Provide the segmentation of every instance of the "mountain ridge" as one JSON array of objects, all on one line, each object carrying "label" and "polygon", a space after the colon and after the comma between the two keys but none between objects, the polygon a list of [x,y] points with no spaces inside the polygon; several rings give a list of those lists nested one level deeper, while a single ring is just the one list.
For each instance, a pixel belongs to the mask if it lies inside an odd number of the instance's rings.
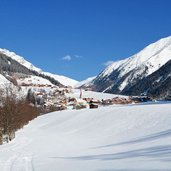
[{"label": "mountain ridge", "polygon": [[92,90],[113,93],[117,93],[122,94],[125,90],[125,88],[129,89],[129,87],[131,87],[139,81],[153,73],[158,70],[170,60],[171,60],[171,36],[168,37],[164,38],[163,38],[149,45],[139,52],[138,53],[127,58],[113,63],[103,70],[87,87],[90,87]]},{"label": "mountain ridge", "polygon": [[51,77],[60,83],[65,86],[73,86],[79,82],[75,80],[65,76],[61,75],[53,74],[46,72],[43,71],[39,68],[38,68],[31,63],[27,61],[24,57],[17,55],[17,54],[6,49],[1,49],[0,47],[0,53],[5,55],[10,58],[16,61],[22,65],[30,70],[38,72],[40,74],[45,75]]}]

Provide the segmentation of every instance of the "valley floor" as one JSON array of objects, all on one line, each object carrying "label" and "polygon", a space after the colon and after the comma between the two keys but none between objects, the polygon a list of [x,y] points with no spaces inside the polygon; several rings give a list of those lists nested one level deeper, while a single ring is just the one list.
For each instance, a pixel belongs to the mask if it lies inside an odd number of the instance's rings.
[{"label": "valley floor", "polygon": [[0,170],[3,171],[171,171],[171,103],[162,104],[134,105],[116,106],[102,107],[97,109],[69,110],[56,112],[41,116],[31,122],[21,130],[18,131],[16,137],[11,143],[0,146]]}]

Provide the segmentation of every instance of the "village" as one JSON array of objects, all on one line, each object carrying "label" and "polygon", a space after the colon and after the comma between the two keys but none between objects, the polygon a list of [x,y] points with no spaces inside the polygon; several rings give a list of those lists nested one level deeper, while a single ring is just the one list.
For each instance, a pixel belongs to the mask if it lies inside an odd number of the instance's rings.
[{"label": "village", "polygon": [[[35,105],[42,108],[44,112],[42,113],[47,113],[53,111],[59,111],[69,109],[75,109],[77,110],[87,108],[94,109],[100,107],[111,105],[118,105],[135,104],[145,102],[153,100],[152,99],[145,95],[138,96],[134,97],[128,96],[113,95],[105,93],[104,94],[106,96],[100,98],[99,96],[98,98],[93,94],[98,94],[98,93],[98,92],[89,91],[82,89],[73,89],[72,87],[68,86],[69,87],[60,88],[56,86],[48,85],[32,85],[34,84],[30,85],[32,88],[28,90],[28,95],[30,90],[31,94],[32,93]],[[103,93],[99,93],[102,95]]]}]

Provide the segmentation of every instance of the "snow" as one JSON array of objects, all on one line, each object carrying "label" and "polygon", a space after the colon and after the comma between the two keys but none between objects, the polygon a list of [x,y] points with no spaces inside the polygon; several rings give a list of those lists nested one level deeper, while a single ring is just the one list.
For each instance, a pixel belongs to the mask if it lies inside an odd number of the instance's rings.
[{"label": "snow", "polygon": [[79,82],[75,80],[64,76],[62,75],[58,75],[46,72],[44,72],[42,73],[53,78],[58,81],[63,85],[66,86],[71,86],[73,87]]},{"label": "snow", "polygon": [[24,66],[29,69],[32,70],[39,72],[42,70],[36,67],[32,64],[24,59],[23,57],[18,55],[13,52],[10,51],[6,49],[1,49],[0,47],[0,52],[13,59],[16,60],[16,61]]},{"label": "snow", "polygon": [[[148,67],[148,69],[147,73],[143,76],[147,76],[151,74],[157,70],[162,66],[168,62],[170,59],[171,61],[171,37],[165,37],[167,38],[160,39],[160,40],[156,42],[151,44],[138,53],[130,57],[123,60],[117,61],[108,66],[98,77],[106,77],[110,75],[114,70],[116,70],[120,71],[119,76],[119,78],[123,76],[131,71],[135,70],[137,72],[136,73],[132,79],[132,80],[143,73],[144,72],[146,67]],[[120,85],[120,90],[122,90],[125,88],[128,83],[129,78],[128,80],[127,78],[121,86]]]},{"label": "snow", "polygon": [[[81,92],[82,90],[82,98],[92,98],[96,100],[100,100],[104,99],[103,100],[107,99],[111,99],[115,97],[123,97],[127,98],[127,96],[118,95],[106,93],[103,93],[91,91],[86,91],[82,89]],[[66,94],[67,97],[75,98],[79,98],[80,96],[80,89],[73,89],[71,93]]]},{"label": "snow", "polygon": [[82,81],[78,82],[75,86],[76,87],[80,87],[84,85],[87,86],[97,77],[95,76],[91,77],[90,77]]},{"label": "snow", "polygon": [[16,94],[16,97],[20,99],[24,97],[27,93],[26,89],[24,92],[24,89],[22,89],[19,91],[18,87],[17,87],[14,85],[1,74],[0,75],[0,91],[5,90],[6,93],[6,90],[12,88],[14,94]]},{"label": "snow", "polygon": [[32,76],[30,75],[29,77],[23,78],[17,80],[18,84],[21,85],[23,83],[27,84],[42,85],[53,85],[49,80],[36,76]]},{"label": "snow", "polygon": [[119,90],[123,90],[126,86],[128,82],[129,77],[127,77],[121,84],[119,87]]},{"label": "snow", "polygon": [[102,107],[98,109],[66,110],[67,111],[56,112],[41,116],[30,122],[30,124],[18,131],[15,139],[8,144],[0,146],[0,167],[2,171],[54,171],[58,170],[61,171],[131,171],[171,171],[171,122],[171,103],[157,103],[159,104],[135,105]]},{"label": "snow", "polygon": [[10,84],[10,81],[5,78],[1,73],[0,76],[0,85],[3,85]]}]

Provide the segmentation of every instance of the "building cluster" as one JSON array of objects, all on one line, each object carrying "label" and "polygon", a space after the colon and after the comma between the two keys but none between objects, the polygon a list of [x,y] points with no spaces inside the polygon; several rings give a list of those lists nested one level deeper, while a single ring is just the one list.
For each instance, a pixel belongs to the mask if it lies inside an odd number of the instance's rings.
[{"label": "building cluster", "polygon": [[115,105],[132,104],[144,102],[151,100],[149,97],[145,96],[127,97],[121,96],[117,96],[113,98],[109,99],[105,99],[97,100],[93,98],[89,97],[85,98],[82,97],[82,91],[80,91],[81,95],[77,98],[73,97],[70,97],[66,94],[71,93],[72,93],[72,88],[70,87],[61,88],[55,87],[48,89],[48,87],[43,87],[39,88],[34,88],[32,89],[34,94],[35,100],[35,104],[41,106],[44,110],[45,112],[62,110],[69,109],[79,109],[88,108],[92,109],[97,108],[100,106]]}]

